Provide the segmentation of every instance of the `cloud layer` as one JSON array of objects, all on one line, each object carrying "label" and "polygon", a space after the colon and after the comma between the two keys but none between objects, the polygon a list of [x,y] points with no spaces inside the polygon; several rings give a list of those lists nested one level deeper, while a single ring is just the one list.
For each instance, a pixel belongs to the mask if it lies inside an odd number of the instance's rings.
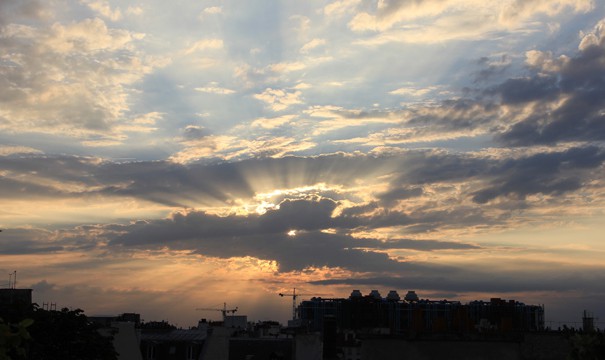
[{"label": "cloud layer", "polygon": [[[428,296],[487,297],[501,292],[554,306],[553,318],[568,320],[564,302],[575,301],[589,307],[605,298],[602,275],[605,153],[605,4],[584,0],[478,2],[473,0],[385,1],[371,2],[352,0],[282,4],[264,0],[248,4],[224,2],[182,2],[178,8],[163,2],[63,1],[43,2],[31,0],[0,2],[0,228],[0,268],[12,273],[15,267],[40,295],[40,301],[76,299],[87,304],[65,304],[105,312],[126,312],[153,297],[142,310],[158,316],[178,291],[193,310],[204,288],[220,297],[249,302],[252,314],[271,314],[280,299],[265,300],[294,287],[344,297],[354,287],[414,288]],[[168,314],[186,324],[193,315],[180,308]]]}]

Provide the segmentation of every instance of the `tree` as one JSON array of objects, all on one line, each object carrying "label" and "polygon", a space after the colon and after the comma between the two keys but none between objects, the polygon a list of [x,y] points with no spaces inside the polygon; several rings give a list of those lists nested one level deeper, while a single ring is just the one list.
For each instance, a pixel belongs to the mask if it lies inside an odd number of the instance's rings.
[{"label": "tree", "polygon": [[90,322],[81,309],[71,310],[64,308],[59,311],[51,311],[35,308],[31,315],[33,322],[29,329],[32,340],[29,344],[28,351],[28,359],[53,360],[110,360],[117,359],[117,354],[112,343],[112,338],[103,336],[98,332],[99,326]]},{"label": "tree", "polygon": [[568,356],[568,359],[573,360],[596,360],[605,359],[605,340],[604,333],[596,333],[574,334],[569,340],[572,346],[571,352]]},{"label": "tree", "polygon": [[17,324],[6,323],[0,317],[0,360],[25,359],[26,355],[25,342],[31,338],[27,329],[34,321],[30,319],[23,320]]}]

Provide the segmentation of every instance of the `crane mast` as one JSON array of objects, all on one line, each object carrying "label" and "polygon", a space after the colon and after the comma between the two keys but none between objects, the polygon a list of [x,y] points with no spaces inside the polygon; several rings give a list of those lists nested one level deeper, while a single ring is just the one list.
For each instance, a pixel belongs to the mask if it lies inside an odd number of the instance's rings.
[{"label": "crane mast", "polygon": [[219,311],[221,312],[223,317],[223,321],[227,320],[226,319],[227,313],[235,314],[236,311],[237,313],[238,307],[236,307],[233,309],[227,309],[226,303],[223,303],[223,307],[222,309],[212,308],[197,308],[194,310],[203,311]]},{"label": "crane mast", "polygon": [[296,288],[293,288],[293,292],[291,293],[279,293],[280,298],[281,297],[292,297],[292,319],[296,321],[296,301],[297,297],[302,295],[313,296],[318,296],[322,294],[316,294],[298,293],[296,292]]}]

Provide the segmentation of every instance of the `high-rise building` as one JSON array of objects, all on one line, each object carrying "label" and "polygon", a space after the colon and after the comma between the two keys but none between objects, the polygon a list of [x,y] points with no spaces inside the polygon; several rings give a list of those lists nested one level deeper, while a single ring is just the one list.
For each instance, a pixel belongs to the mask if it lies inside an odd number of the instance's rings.
[{"label": "high-rise building", "polygon": [[466,304],[456,301],[419,299],[415,292],[410,290],[402,301],[397,292],[392,289],[384,299],[376,289],[366,296],[360,296],[359,290],[354,290],[349,298],[325,299],[317,297],[301,302],[298,308],[299,318],[307,322],[311,331],[323,331],[326,323],[335,324],[340,331],[351,330],[362,333],[400,335],[426,333],[448,333],[493,332],[499,333],[536,331],[544,329],[544,311],[542,306],[528,305],[512,300],[508,301],[493,297],[489,302],[476,301]]}]

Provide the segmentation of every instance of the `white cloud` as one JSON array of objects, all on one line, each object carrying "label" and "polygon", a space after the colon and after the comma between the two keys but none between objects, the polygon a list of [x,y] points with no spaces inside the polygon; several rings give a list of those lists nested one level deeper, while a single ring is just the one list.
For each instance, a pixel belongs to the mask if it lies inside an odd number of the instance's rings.
[{"label": "white cloud", "polygon": [[219,49],[223,48],[223,40],[221,39],[211,38],[213,39],[202,39],[196,42],[192,45],[186,50],[185,49],[185,54],[188,55],[198,51],[213,49]]},{"label": "white cloud", "polygon": [[142,7],[140,6],[129,6],[126,11],[127,14],[132,15],[138,16],[143,14],[144,11]]},{"label": "white cloud", "polygon": [[44,153],[41,150],[35,149],[31,147],[25,146],[10,146],[0,145],[0,156],[6,156],[16,154],[40,154]]},{"label": "white cloud", "polygon": [[286,90],[268,88],[260,94],[255,94],[254,96],[255,98],[264,102],[274,111],[280,111],[285,109],[293,105],[302,103],[302,100],[300,98],[301,92],[299,91],[292,92]]},{"label": "white cloud", "polygon": [[152,57],[139,56],[135,44],[143,35],[119,29],[108,28],[102,19],[95,18],[67,24],[55,23],[48,27],[42,25],[38,27],[8,24],[3,35],[19,41],[6,42],[0,49],[0,58],[7,59],[15,66],[2,68],[2,79],[14,79],[4,83],[0,90],[0,100],[2,104],[2,115],[5,120],[0,126],[16,132],[32,132],[59,133],[63,135],[88,138],[92,134],[100,133],[108,135],[115,131],[123,114],[129,110],[129,94],[128,87],[161,63]]},{"label": "white cloud", "polygon": [[209,7],[204,9],[203,12],[207,14],[218,14],[222,13],[222,7],[216,6],[212,6],[214,7]]},{"label": "white cloud", "polygon": [[326,40],[324,39],[315,38],[307,43],[301,48],[300,52],[303,53],[308,53],[309,51],[318,47],[326,45]]},{"label": "white cloud", "polygon": [[293,89],[303,90],[305,89],[309,89],[313,87],[312,85],[307,83],[301,82],[294,86]]},{"label": "white cloud", "polygon": [[358,40],[357,43],[370,44],[382,44],[390,42],[433,43],[457,39],[473,39],[489,36],[498,31],[525,31],[537,26],[547,27],[551,31],[559,26],[556,22],[538,23],[529,21],[542,13],[552,18],[567,11],[577,13],[590,11],[594,6],[592,0],[538,0],[532,1],[518,0],[500,1],[460,0],[406,1],[397,0],[393,1],[379,1],[374,9],[356,14],[348,25],[353,32],[377,32],[379,36]]},{"label": "white cloud", "polygon": [[553,58],[552,52],[544,52],[536,50],[531,50],[526,52],[526,64],[531,67],[540,69],[542,72],[551,73],[560,71],[563,66],[569,61],[569,57],[562,55],[558,58]]},{"label": "white cloud", "polygon": [[340,1],[335,1],[329,4],[324,7],[323,11],[326,16],[333,17],[337,17],[342,16],[349,13],[352,13],[361,2],[361,0],[338,0]]},{"label": "white cloud", "polygon": [[273,64],[269,66],[269,69],[274,72],[281,72],[279,73],[287,72],[298,71],[302,70],[306,68],[306,64],[302,62],[298,61],[294,62],[285,62]]},{"label": "white cloud", "polygon": [[586,50],[589,47],[603,44],[605,41],[605,19],[603,19],[594,27],[593,31],[586,34],[584,33],[580,33],[581,41],[578,48],[582,51]]},{"label": "white cloud", "polygon": [[409,87],[403,87],[389,92],[389,94],[396,95],[419,97],[426,95],[438,89],[438,87],[437,86],[433,86],[422,88],[420,88],[408,86]]},{"label": "white cloud", "polygon": [[521,22],[528,20],[538,14],[544,14],[551,17],[567,12],[578,13],[584,13],[594,9],[594,2],[591,0],[535,0],[531,1],[521,0],[514,0],[501,5],[498,19],[500,23],[508,27],[512,27],[516,26]]},{"label": "white cloud", "polygon": [[94,18],[96,19],[86,19],[80,22],[64,25],[57,23],[53,24],[49,32],[45,31],[40,31],[43,40],[43,44],[48,47],[47,51],[66,53],[74,51],[82,52],[101,51],[114,51],[125,47],[134,40],[138,40],[144,37],[144,34],[133,33],[125,30],[113,29],[109,29],[102,19]]},{"label": "white cloud", "polygon": [[156,124],[157,121],[163,118],[163,114],[159,112],[149,112],[151,113],[142,114],[134,118],[133,123],[140,125],[152,125]]},{"label": "white cloud", "polygon": [[297,116],[293,115],[285,115],[281,116],[272,118],[259,118],[254,120],[251,124],[252,127],[260,127],[266,129],[273,129],[288,123],[292,121]]},{"label": "white cloud", "polygon": [[193,89],[200,92],[219,94],[224,95],[229,95],[235,93],[236,91],[231,89],[215,86],[215,84],[211,84],[210,86],[202,87],[197,87]]},{"label": "white cloud", "polygon": [[122,14],[120,8],[112,9],[108,1],[104,0],[84,0],[83,2],[91,9],[112,21],[117,21],[122,19]]},{"label": "white cloud", "polygon": [[290,137],[259,137],[252,140],[237,136],[225,135],[208,135],[193,139],[181,141],[186,147],[180,151],[172,155],[169,160],[173,162],[185,164],[197,161],[206,158],[217,158],[227,160],[233,160],[254,157],[281,157],[288,154],[313,148],[316,144],[306,139],[297,139]]}]

